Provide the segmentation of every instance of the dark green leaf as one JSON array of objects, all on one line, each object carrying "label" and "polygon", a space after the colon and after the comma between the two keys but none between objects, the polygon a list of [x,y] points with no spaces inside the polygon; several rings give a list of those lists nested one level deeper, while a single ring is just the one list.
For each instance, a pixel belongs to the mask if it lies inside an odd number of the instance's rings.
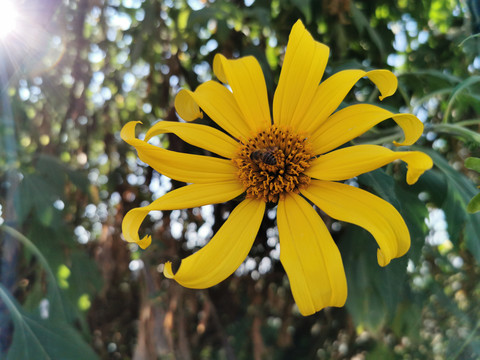
[{"label": "dark green leaf", "polygon": [[391,324],[391,327],[395,334],[400,337],[403,336],[408,336],[412,338],[415,338],[419,336],[419,331],[421,327],[422,323],[422,312],[421,301],[415,301],[415,299],[412,299],[410,288],[406,288],[407,293],[403,301],[399,305],[396,312],[395,316]]},{"label": "dark green leaf", "polygon": [[401,74],[402,77],[407,76],[412,76],[418,80],[418,77],[427,78],[431,77],[438,81],[439,79],[443,83],[456,84],[462,81],[459,77],[446,72],[434,69],[420,69],[420,70],[408,72]]},{"label": "dark green leaf", "polygon": [[203,26],[208,23],[209,20],[213,18],[221,19],[226,15],[217,8],[209,7],[204,8],[196,11],[192,11],[189,16],[187,24],[187,29],[192,29],[196,26]]},{"label": "dark green leaf", "polygon": [[343,260],[348,283],[348,296],[346,306],[353,317],[356,325],[361,325],[370,330],[376,332],[386,323],[391,321],[395,315],[397,307],[402,298],[406,273],[407,257],[393,260],[390,264],[383,268],[378,265],[376,254],[377,246],[372,236],[361,228],[350,226],[342,235],[339,245]]},{"label": "dark green leaf", "polygon": [[477,132],[456,124],[435,124],[427,127],[430,129],[438,133],[443,133],[457,136],[466,141],[475,143],[480,144],[480,134]]},{"label": "dark green leaf", "polygon": [[69,288],[69,293],[74,296],[75,302],[82,293],[86,293],[93,294],[101,289],[103,282],[96,262],[92,259],[84,252],[75,252],[72,255],[71,263],[72,261],[70,281],[76,285],[75,288]]},{"label": "dark green leaf", "polygon": [[88,193],[89,181],[85,173],[68,166],[57,158],[43,154],[39,156],[36,166],[37,170],[49,183],[54,184],[54,186],[63,191],[67,178],[69,180],[82,191]]},{"label": "dark green leaf", "polygon": [[37,172],[47,181],[58,189],[62,191],[65,185],[66,173],[66,166],[61,163],[57,158],[48,155],[42,154],[37,159],[36,166]]},{"label": "dark green leaf", "polygon": [[411,247],[407,255],[416,264],[419,260],[421,255],[421,251],[425,243],[425,238],[428,232],[428,229],[424,220],[428,217],[428,211],[424,202],[419,199],[417,188],[401,183],[395,186],[395,190],[397,197],[401,204],[401,214],[407,225],[410,233],[411,241]]},{"label": "dark green leaf", "polygon": [[63,321],[65,318],[65,313],[64,304],[56,280],[54,273],[50,264],[36,245],[32,241],[16,230],[4,224],[0,229],[14,238],[21,243],[22,243],[26,250],[34,254],[46,273],[47,277],[47,297],[52,307],[57,310],[52,313],[52,318],[58,319]]},{"label": "dark green leaf", "polygon": [[380,169],[358,176],[359,183],[365,186],[393,205],[401,214],[407,225],[410,233],[412,244],[408,255],[415,261],[419,259],[427,230],[425,219],[428,215],[426,205],[419,199],[418,194],[422,191],[420,187],[409,186],[404,182],[405,176],[402,175],[400,183],[396,183],[393,178]]},{"label": "dark green leaf", "polygon": [[293,5],[297,7],[302,13],[305,18],[306,22],[309,23],[311,22],[312,16],[310,4],[310,0],[292,0]]},{"label": "dark green leaf", "polygon": [[[47,319],[41,319],[30,315],[24,312],[22,308],[3,286],[0,284],[0,296],[10,312],[12,321],[14,325],[14,330],[13,339],[7,355],[7,360],[19,360],[24,359],[47,360],[66,359],[73,360],[98,359],[97,355],[81,337],[76,330],[65,322],[55,321]],[[50,312],[56,310],[50,308]]]},{"label": "dark green leaf", "polygon": [[46,226],[52,225],[54,215],[59,212],[53,207],[53,202],[58,199],[63,195],[63,188],[59,188],[37,173],[27,174],[20,184],[15,195],[16,210],[18,215],[19,222],[22,223],[26,220],[31,211],[34,210],[41,222]]},{"label": "dark green leaf", "polygon": [[450,98],[447,105],[447,109],[445,111],[444,119],[444,123],[448,123],[449,121],[450,115],[453,110],[453,105],[458,95],[465,89],[466,89],[471,86],[480,82],[480,76],[472,76],[467,78],[459,84],[454,88]]},{"label": "dark green leaf", "polygon": [[370,37],[372,41],[377,47],[379,51],[381,58],[385,58],[386,56],[385,47],[382,40],[381,36],[377,32],[370,24],[369,20],[357,6],[352,2],[351,5],[351,15],[355,25],[356,25],[357,29],[360,33],[364,32],[366,30]]},{"label": "dark green leaf", "polygon": [[385,171],[381,169],[376,170],[365,174],[360,175],[358,178],[359,183],[366,186],[371,189],[382,198],[390,203],[399,210],[400,205],[395,192],[395,182],[393,178],[385,173]]},{"label": "dark green leaf", "polygon": [[457,243],[457,239],[464,239],[466,247],[472,254],[479,263],[480,261],[480,213],[470,214],[467,211],[468,204],[478,191],[474,184],[465,175],[451,167],[447,161],[440,155],[432,150],[423,149],[423,151],[429,154],[432,158],[437,168],[442,172],[446,179],[447,185],[447,197],[445,203],[441,206],[445,212],[448,226],[448,230],[453,243]]}]

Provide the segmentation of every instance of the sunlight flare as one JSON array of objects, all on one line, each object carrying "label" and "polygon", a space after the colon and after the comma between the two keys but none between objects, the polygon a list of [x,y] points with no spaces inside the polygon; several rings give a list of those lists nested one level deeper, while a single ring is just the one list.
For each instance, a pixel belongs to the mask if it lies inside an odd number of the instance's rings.
[{"label": "sunlight flare", "polygon": [[0,6],[0,39],[4,38],[14,31],[17,25],[18,12],[13,2],[7,0],[3,2]]}]

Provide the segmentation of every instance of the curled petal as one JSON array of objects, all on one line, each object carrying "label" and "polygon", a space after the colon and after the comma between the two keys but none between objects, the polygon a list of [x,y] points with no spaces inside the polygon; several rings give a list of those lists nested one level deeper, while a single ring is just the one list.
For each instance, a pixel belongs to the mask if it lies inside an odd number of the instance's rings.
[{"label": "curled petal", "polygon": [[280,259],[288,276],[293,295],[300,312],[304,315],[310,315],[328,306],[343,306],[347,296],[347,287],[343,264],[339,251],[325,225],[312,206],[299,195],[290,193],[284,199],[279,201],[277,212],[277,218],[280,242]]},{"label": "curled petal", "polygon": [[248,56],[232,60],[226,59],[222,54],[217,54],[214,59],[213,67],[215,73],[219,80],[230,85],[232,89],[234,97],[249,127],[252,131],[257,132],[266,128],[271,124],[270,114],[267,91],[264,76],[261,68],[257,60],[252,56]]},{"label": "curled petal", "polygon": [[145,137],[146,142],[154,136],[165,133],[173,133],[185,141],[190,144],[207,150],[228,158],[232,158],[236,153],[238,149],[238,142],[222,132],[209,126],[196,124],[174,122],[170,121],[159,121],[148,130]]},{"label": "curled petal", "polygon": [[175,107],[177,112],[183,120],[187,121],[191,121],[195,120],[199,118],[203,118],[203,114],[200,109],[191,91],[185,89],[181,89],[177,94],[175,98]]},{"label": "curled petal", "polygon": [[147,206],[130,210],[125,216],[122,223],[122,233],[127,241],[137,243],[143,250],[151,244],[151,236],[146,236],[140,239],[138,233],[140,227],[145,218],[150,211],[158,211],[191,208],[211,204],[221,203],[234,198],[242,193],[243,189],[241,185],[238,181],[232,181],[228,182],[221,182],[210,184],[193,184],[171,191],[153,202]]},{"label": "curled petal", "polygon": [[212,239],[201,249],[192,255],[183,259],[177,272],[173,272],[171,262],[166,262],[164,270],[164,275],[175,280],[181,285],[185,287],[198,289],[207,288],[215,285],[227,278],[239,267],[246,257],[251,248],[263,218],[265,207],[265,202],[257,199],[247,199],[240,203],[232,212],[226,221]]},{"label": "curled petal", "polygon": [[405,152],[395,152],[381,146],[371,145],[357,145],[333,151],[314,159],[305,174],[316,179],[337,181],[349,179],[364,173],[374,170],[391,162],[399,159],[406,162],[408,166],[407,173],[407,183],[411,185],[415,183],[422,174],[433,166],[433,161],[429,156],[422,152],[417,151]]},{"label": "curled petal", "polygon": [[329,48],[325,45],[315,41],[300,20],[296,22],[291,31],[283,64],[278,85],[274,96],[273,107],[273,115],[275,124],[288,126],[289,125],[296,126],[302,119],[308,109],[323,75],[329,56]]},{"label": "curled petal", "polygon": [[396,76],[391,72],[387,70],[374,70],[367,72],[355,69],[351,69],[338,72],[331,76],[320,84],[317,88],[313,99],[308,110],[299,126],[301,130],[312,133],[335,111],[358,80],[364,77],[369,78],[377,87],[381,93],[380,100],[382,100],[386,97],[393,95],[396,91],[398,82]]},{"label": "curled petal", "polygon": [[389,203],[365,191],[355,187],[339,183],[317,180],[313,180],[308,188],[300,192],[327,214],[333,218],[360,226],[371,233],[379,246],[377,253],[377,259],[380,266],[385,266],[394,258],[400,257],[406,253],[410,246],[410,237],[408,229],[403,219],[396,209]]},{"label": "curled petal", "polygon": [[237,168],[229,160],[197,155],[193,155],[166,150],[152,145],[135,137],[135,127],[138,121],[133,121],[128,123],[122,128],[121,135],[122,139],[136,148],[139,158],[160,173],[173,179],[180,181],[192,183],[211,183],[219,181],[227,181],[236,179]]},{"label": "curled petal", "polygon": [[248,138],[251,134],[251,130],[238,106],[232,93],[226,87],[215,81],[207,81],[199,86],[194,92],[183,89],[176,95],[175,102],[175,107],[177,112],[181,118],[187,121],[192,121],[203,116],[199,108],[201,108],[208,114],[210,118],[231,135],[237,139]]},{"label": "curled petal", "polygon": [[424,125],[418,118],[411,114],[396,114],[376,106],[367,104],[359,104],[347,107],[335,113],[331,116],[316,130],[311,133],[311,140],[315,154],[322,154],[330,151],[364,133],[377,124],[387,119],[391,118],[402,128],[405,137],[404,141],[400,143],[394,142],[395,145],[400,146],[411,145],[416,142],[423,132]]}]

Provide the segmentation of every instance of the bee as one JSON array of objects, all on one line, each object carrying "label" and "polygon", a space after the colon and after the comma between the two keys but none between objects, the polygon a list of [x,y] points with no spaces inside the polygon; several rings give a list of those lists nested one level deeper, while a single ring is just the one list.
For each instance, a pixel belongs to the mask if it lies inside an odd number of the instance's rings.
[{"label": "bee", "polygon": [[254,151],[250,154],[250,159],[256,162],[260,161],[267,165],[276,165],[277,161],[274,152],[278,149],[275,147],[271,147],[263,149],[258,149]]}]

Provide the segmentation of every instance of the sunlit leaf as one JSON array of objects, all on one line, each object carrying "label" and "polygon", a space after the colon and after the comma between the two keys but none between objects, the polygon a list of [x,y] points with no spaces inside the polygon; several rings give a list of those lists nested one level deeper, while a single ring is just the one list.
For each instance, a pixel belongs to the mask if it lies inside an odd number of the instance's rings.
[{"label": "sunlit leaf", "polygon": [[475,171],[480,173],[480,158],[470,157],[465,160],[465,167],[467,167],[467,168]]},{"label": "sunlit leaf", "polygon": [[467,207],[467,211],[472,214],[480,211],[480,193],[476,195],[475,195],[472,200],[468,203]]}]

